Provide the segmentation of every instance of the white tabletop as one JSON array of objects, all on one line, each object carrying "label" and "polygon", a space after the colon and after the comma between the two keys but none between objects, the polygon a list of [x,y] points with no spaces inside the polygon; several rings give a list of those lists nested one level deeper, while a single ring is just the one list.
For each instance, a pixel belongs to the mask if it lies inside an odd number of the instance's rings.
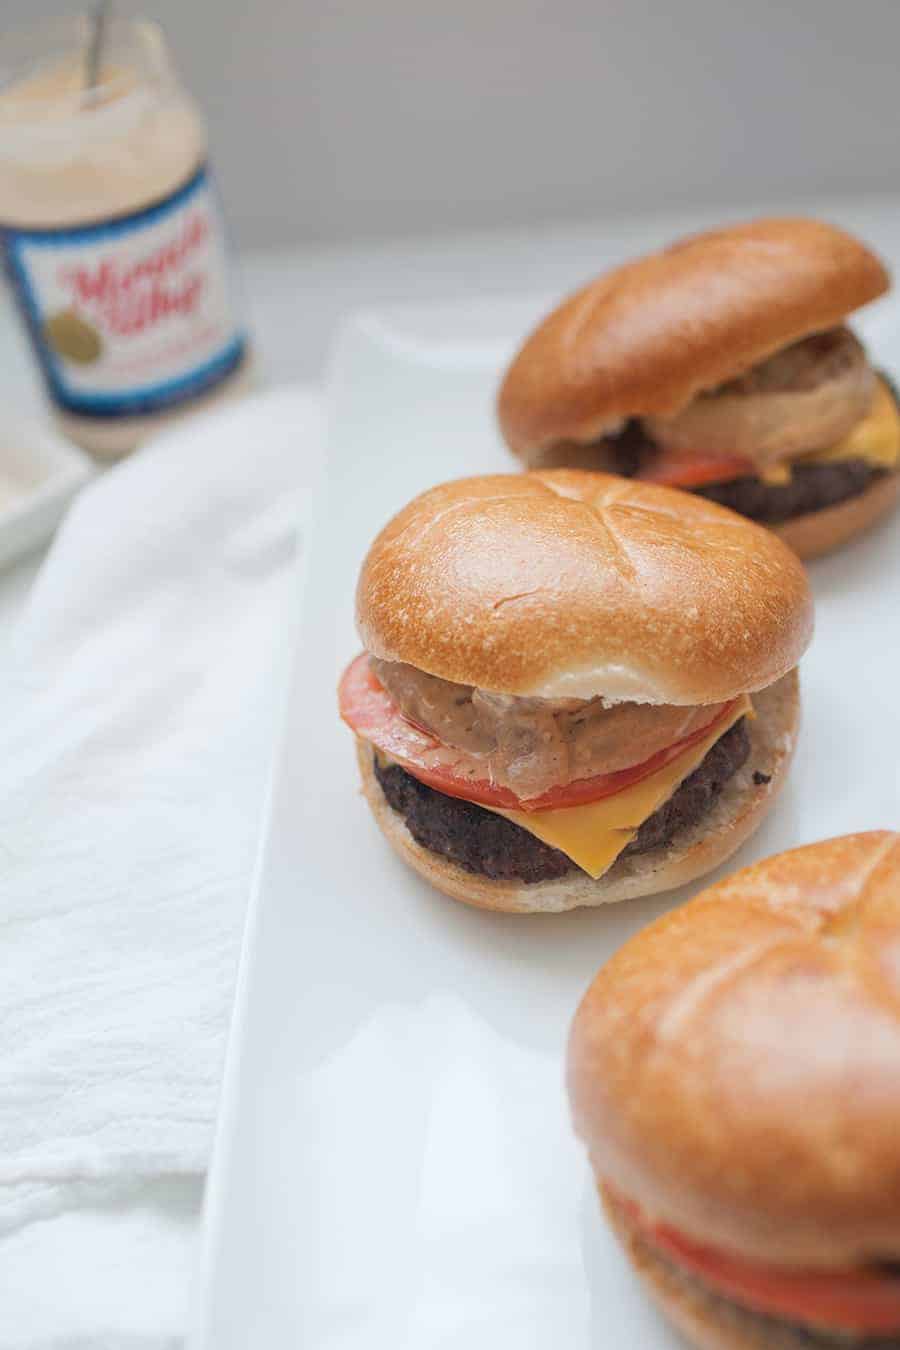
[{"label": "white tabletop", "polygon": [[[681,230],[747,214],[743,211],[694,211],[679,218],[652,216],[612,227],[588,223],[440,239],[419,239],[336,248],[299,248],[248,256],[242,260],[247,306],[265,383],[308,382],[322,377],[335,328],[347,311],[399,301],[441,301],[480,294],[563,293],[611,261],[659,243]],[[0,408],[36,408],[43,403],[29,353],[8,300],[0,292]],[[815,208],[869,238],[900,272],[900,201],[899,197],[875,202],[843,202]],[[8,658],[10,637],[42,559],[37,554],[0,574],[0,677]],[[184,1204],[185,1247],[178,1252],[179,1279],[187,1286],[187,1262],[182,1255],[193,1232],[200,1187],[194,1186]],[[781,202],[776,210],[798,209],[802,204]],[[45,1269],[48,1257],[45,1243],[41,1250]],[[21,1261],[29,1254],[23,1243]]]}]

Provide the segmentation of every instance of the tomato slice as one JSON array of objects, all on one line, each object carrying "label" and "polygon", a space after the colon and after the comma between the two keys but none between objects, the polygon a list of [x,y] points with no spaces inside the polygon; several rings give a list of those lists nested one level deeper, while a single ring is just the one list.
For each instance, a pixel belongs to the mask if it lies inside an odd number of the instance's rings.
[{"label": "tomato slice", "polygon": [[639,764],[614,773],[578,780],[524,801],[507,788],[485,778],[483,761],[444,744],[430,733],[407,719],[371,670],[367,654],[362,652],[346,670],[339,685],[339,708],[341,717],[353,731],[406,768],[414,777],[447,795],[486,805],[514,810],[536,811],[580,805],[610,796],[659,770],[697,741],[706,736],[714,722],[726,719],[735,704],[730,701],[709,723]]},{"label": "tomato slice", "polygon": [[721,454],[716,456],[659,450],[644,468],[635,475],[640,480],[668,486],[687,487],[696,487],[712,482],[726,481],[756,473],[752,460],[737,455]]},{"label": "tomato slice", "polygon": [[759,1265],[700,1244],[666,1225],[650,1223],[632,1202],[614,1196],[614,1203],[621,1207],[649,1243],[716,1290],[739,1303],[761,1313],[833,1330],[875,1334],[900,1331],[900,1277],[870,1269],[855,1269],[847,1271],[792,1271]]}]

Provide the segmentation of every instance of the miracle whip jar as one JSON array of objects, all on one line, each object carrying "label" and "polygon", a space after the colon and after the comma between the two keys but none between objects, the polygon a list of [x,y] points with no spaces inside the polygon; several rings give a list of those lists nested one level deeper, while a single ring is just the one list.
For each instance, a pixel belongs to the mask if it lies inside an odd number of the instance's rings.
[{"label": "miracle whip jar", "polygon": [[229,273],[222,214],[208,167],[205,127],[196,106],[177,80],[160,29],[145,22],[114,18],[108,21],[102,57],[93,86],[87,75],[88,24],[75,17],[4,38],[0,44],[0,245],[19,312],[30,338],[55,414],[69,437],[101,458],[123,455],[169,419],[248,383],[248,346]]}]

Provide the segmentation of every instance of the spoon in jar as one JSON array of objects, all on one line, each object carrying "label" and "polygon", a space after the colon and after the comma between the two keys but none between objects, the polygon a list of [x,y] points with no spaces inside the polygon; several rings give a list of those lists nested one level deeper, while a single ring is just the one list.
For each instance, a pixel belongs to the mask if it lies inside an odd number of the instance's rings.
[{"label": "spoon in jar", "polygon": [[85,78],[84,83],[85,91],[89,93],[95,90],[99,82],[107,24],[111,7],[111,0],[97,0],[89,19],[90,28],[85,57]]}]

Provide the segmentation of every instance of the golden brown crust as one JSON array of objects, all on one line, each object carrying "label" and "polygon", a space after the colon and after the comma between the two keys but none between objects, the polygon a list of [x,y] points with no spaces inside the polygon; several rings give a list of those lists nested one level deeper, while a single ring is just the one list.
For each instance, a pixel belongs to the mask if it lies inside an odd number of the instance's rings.
[{"label": "golden brown crust", "polygon": [[850,1350],[852,1343],[810,1333],[788,1323],[757,1314],[709,1291],[697,1280],[685,1275],[658,1253],[644,1240],[609,1194],[600,1188],[601,1200],[612,1227],[623,1246],[633,1267],[651,1296],[670,1319],[699,1350],[835,1350],[842,1344]]},{"label": "golden brown crust", "polygon": [[774,527],[774,531],[801,559],[811,559],[833,551],[865,532],[896,507],[900,493],[900,473],[892,472],[885,477],[876,480],[866,491],[837,505],[803,515]]},{"label": "golden brown crust", "polygon": [[489,476],[455,481],[423,493],[395,517],[375,540],[363,565],[357,592],[357,622],[364,645],[377,657],[408,663],[447,680],[508,694],[678,704],[718,703],[771,684],[797,664],[812,631],[812,604],[806,574],[792,553],[766,530],[702,498],[612,476],[561,470],[542,474]]},{"label": "golden brown crust", "polygon": [[[416,843],[402,817],[389,806],[374,774],[371,746],[357,737],[357,754],[364,793],[377,823],[396,852],[436,889],[473,907],[520,914],[557,913],[580,907],[594,907],[672,889],[704,875],[731,856],[760,825],[782,787],[794,751],[800,714],[798,677],[794,670],[771,688],[754,695],[755,719],[749,723],[751,751],[746,765],[729,782],[707,817],[677,838],[671,847],[620,860],[598,881],[576,871],[558,880],[532,884],[496,881],[469,872]],[[755,782],[754,771],[770,781]]]},{"label": "golden brown crust", "polygon": [[845,1268],[874,1259],[900,1259],[900,868],[900,836],[882,831],[831,840],[770,858],[721,882],[631,940],[600,972],[576,1014],[570,1043],[569,1082],[576,1127],[588,1145],[595,1174],[648,1213],[706,1244],[776,1266]]},{"label": "golden brown crust", "polygon": [[528,338],[507,371],[499,393],[498,412],[502,432],[511,449],[529,465],[538,462],[541,450],[559,440],[590,441],[626,416],[673,415],[698,393],[727,381],[788,344],[834,325],[888,289],[890,277],[881,261],[857,239],[832,225],[805,218],[770,218],[696,235],[604,274],[565,301]]},{"label": "golden brown crust", "polygon": [[[871,528],[896,508],[900,494],[900,473],[893,471],[884,478],[877,480],[861,494],[833,506],[799,516],[780,524],[766,527],[779,536],[801,559],[808,560],[836,551]],[[610,459],[600,444],[582,445],[569,442],[556,444],[537,456],[532,468],[548,469],[565,465],[589,471],[603,471]]]}]

